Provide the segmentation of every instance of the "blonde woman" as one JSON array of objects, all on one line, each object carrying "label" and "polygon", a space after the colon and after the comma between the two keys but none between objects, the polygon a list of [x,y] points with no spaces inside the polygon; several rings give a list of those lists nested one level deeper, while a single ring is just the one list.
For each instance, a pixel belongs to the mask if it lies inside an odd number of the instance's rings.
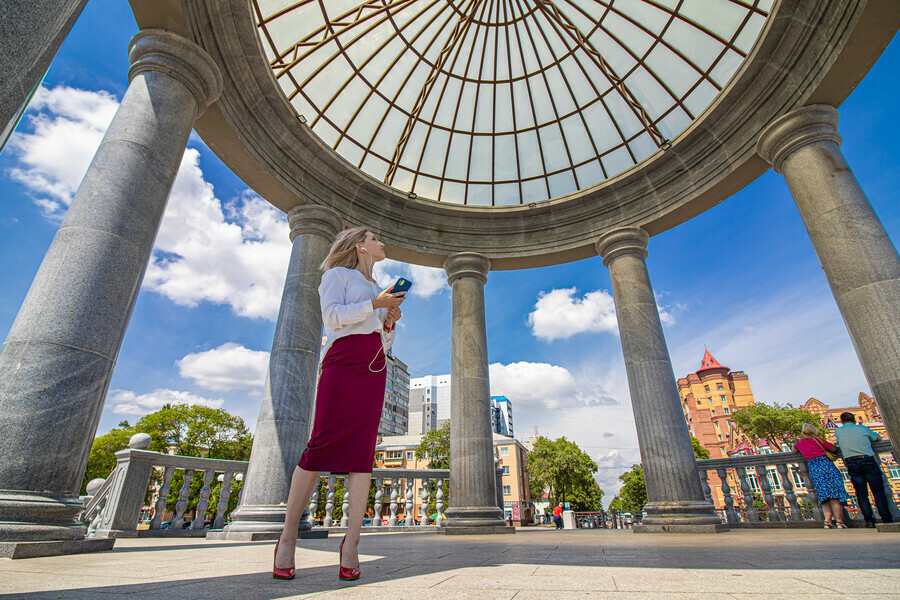
[{"label": "blonde woman", "polygon": [[286,510],[285,525],[275,549],[273,578],[293,579],[295,575],[294,558],[299,520],[322,471],[348,473],[349,508],[347,533],[341,541],[339,579],[356,580],[360,574],[357,548],[367,500],[386,381],[385,354],[393,342],[395,324],[401,317],[400,305],[405,295],[381,289],[372,277],[373,265],[385,258],[384,245],[366,228],[352,228],[340,232],[321,268],[324,272],[319,288],[320,302],[326,338],[320,361],[320,372],[316,395],[315,415],[310,439],[293,475]]},{"label": "blonde woman", "polygon": [[836,520],[836,525],[839,530],[847,527],[843,522],[843,511],[841,502],[849,499],[839,471],[834,464],[826,455],[826,451],[837,452],[836,446],[818,437],[816,425],[804,423],[801,430],[802,437],[794,446],[794,450],[801,453],[807,462],[811,480],[823,509],[825,520],[824,528],[829,529],[833,528],[832,517]]}]

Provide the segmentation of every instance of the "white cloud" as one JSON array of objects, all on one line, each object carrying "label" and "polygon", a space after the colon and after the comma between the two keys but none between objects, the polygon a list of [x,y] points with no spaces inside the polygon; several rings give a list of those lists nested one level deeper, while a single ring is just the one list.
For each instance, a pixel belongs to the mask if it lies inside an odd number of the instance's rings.
[{"label": "white cloud", "polygon": [[[229,305],[238,316],[274,320],[277,315],[291,248],[286,220],[282,213],[251,192],[224,203],[215,196],[213,188],[205,179],[199,165],[199,151],[188,147],[184,155],[157,238],[154,252],[144,280],[145,288],[165,296],[180,305],[195,306],[202,302]],[[28,187],[35,202],[48,217],[54,220],[61,220],[119,104],[111,94],[59,86],[51,89],[40,88],[30,106],[30,133],[17,133],[9,143],[20,165],[10,170],[10,177]]]},{"label": "white cloud", "polygon": [[107,405],[111,405],[113,414],[141,416],[157,410],[168,404],[178,404],[201,405],[213,408],[221,408],[225,401],[221,399],[207,399],[188,392],[166,389],[157,389],[151,392],[139,395],[132,391],[126,390],[113,390],[108,393],[106,401]]},{"label": "white cloud", "polygon": [[445,272],[441,269],[404,263],[390,259],[386,259],[374,265],[373,273],[377,282],[385,288],[395,283],[398,277],[405,277],[412,281],[413,285],[409,292],[411,296],[426,298],[448,289]]},{"label": "white cloud", "polygon": [[28,122],[32,128],[30,133],[17,132],[10,140],[9,147],[22,165],[9,171],[10,177],[29,188],[35,202],[47,216],[55,220],[61,219],[83,177],[118,106],[118,101],[110,94],[60,86],[51,89],[40,87],[29,105]]},{"label": "white cloud", "polygon": [[[590,332],[595,333],[611,333],[618,336],[618,327],[614,299],[607,290],[597,290],[589,292],[580,297],[576,297],[577,289],[573,288],[554,289],[549,292],[540,292],[533,311],[529,315],[527,321],[535,337],[547,341],[568,338],[580,333]],[[673,325],[676,321],[671,308],[659,304],[660,296],[656,295],[657,307],[662,325]]]},{"label": "white cloud", "polygon": [[182,377],[193,379],[196,384],[206,389],[225,392],[237,389],[246,389],[261,388],[264,384],[268,366],[269,353],[264,351],[254,351],[235,343],[228,343],[208,351],[189,354],[175,363]]},{"label": "white cloud", "polygon": [[528,322],[535,337],[547,341],[558,339],[565,339],[582,332],[609,333],[618,333],[613,297],[606,290],[597,290],[590,292],[579,298],[575,297],[576,287],[561,289],[554,289],[549,292],[541,292],[532,312],[528,316]]},{"label": "white cloud", "polygon": [[491,395],[506,395],[513,403],[514,408],[518,406],[552,409],[567,407],[590,406],[616,404],[617,402],[607,391],[603,384],[594,378],[584,378],[578,381],[567,368],[546,363],[518,362],[509,364],[495,363],[489,365]]}]

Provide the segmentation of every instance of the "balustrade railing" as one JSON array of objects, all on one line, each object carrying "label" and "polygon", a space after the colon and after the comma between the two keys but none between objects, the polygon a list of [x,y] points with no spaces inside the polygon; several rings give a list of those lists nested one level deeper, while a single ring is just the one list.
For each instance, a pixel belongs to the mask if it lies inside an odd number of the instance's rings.
[{"label": "balustrade railing", "polygon": [[[234,488],[241,485],[249,463],[245,462],[162,454],[141,448],[131,448],[116,453],[117,465],[106,480],[96,480],[88,485],[88,495],[81,498],[86,507],[80,518],[88,527],[88,535],[93,537],[182,536],[204,536],[207,530],[220,530],[225,526],[230,497]],[[380,530],[395,526],[411,531],[434,531],[429,525],[440,527],[444,517],[445,502],[444,487],[450,477],[449,470],[426,469],[414,470],[393,469],[374,469],[372,476],[375,486],[374,499],[367,503],[366,530]],[[324,493],[315,488],[308,505],[311,526],[321,528],[340,529],[348,526],[349,499],[346,474],[321,473],[320,477],[324,482]],[[169,514],[167,507],[177,472],[183,473],[173,511]],[[155,494],[151,519],[138,529],[147,497]],[[196,473],[200,489],[192,494],[192,483]],[[195,509],[187,511],[192,497],[196,498]],[[221,483],[220,489],[213,495],[214,481]],[[335,497],[340,483],[342,495]],[[214,518],[207,520],[205,515],[213,513]]]},{"label": "balustrade railing", "polygon": [[[795,452],[776,453],[701,460],[697,461],[701,486],[708,501],[713,502],[709,474],[714,473],[719,479],[723,507],[719,509],[724,521],[729,525],[756,527],[780,526],[784,527],[820,525],[824,522],[824,514],[811,481],[807,464],[800,454]],[[890,441],[882,440],[872,444],[876,453],[890,453],[892,449]],[[884,481],[886,495],[890,499],[895,519],[898,514],[889,482],[885,476]],[[840,460],[838,466],[843,466]]]}]

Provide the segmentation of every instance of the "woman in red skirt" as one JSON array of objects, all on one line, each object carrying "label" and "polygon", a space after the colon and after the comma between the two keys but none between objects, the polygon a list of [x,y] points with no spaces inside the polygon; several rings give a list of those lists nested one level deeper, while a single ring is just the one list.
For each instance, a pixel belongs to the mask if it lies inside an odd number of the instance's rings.
[{"label": "woman in red skirt", "polygon": [[327,340],[322,351],[312,432],[306,448],[293,475],[287,504],[284,529],[276,546],[273,577],[287,579],[294,578],[294,555],[300,518],[322,471],[348,473],[349,510],[348,515],[348,530],[340,545],[340,579],[359,578],[358,543],[369,491],[378,426],[381,416],[386,383],[385,356],[394,339],[394,326],[401,316],[400,306],[405,294],[381,290],[371,275],[374,263],[385,259],[384,245],[366,228],[353,228],[341,231],[321,267],[324,272],[318,289]]}]

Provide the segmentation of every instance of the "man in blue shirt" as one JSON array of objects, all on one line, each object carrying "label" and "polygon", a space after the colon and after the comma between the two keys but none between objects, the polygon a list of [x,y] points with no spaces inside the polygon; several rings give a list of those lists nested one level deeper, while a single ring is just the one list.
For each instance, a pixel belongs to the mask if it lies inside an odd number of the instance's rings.
[{"label": "man in blue shirt", "polygon": [[880,439],[875,432],[861,424],[856,424],[854,415],[848,411],[841,414],[842,426],[834,431],[849,476],[853,485],[859,506],[866,523],[866,527],[875,528],[875,520],[868,497],[870,488],[878,511],[884,523],[894,522],[885,495],[881,469],[876,460],[871,442]]}]

